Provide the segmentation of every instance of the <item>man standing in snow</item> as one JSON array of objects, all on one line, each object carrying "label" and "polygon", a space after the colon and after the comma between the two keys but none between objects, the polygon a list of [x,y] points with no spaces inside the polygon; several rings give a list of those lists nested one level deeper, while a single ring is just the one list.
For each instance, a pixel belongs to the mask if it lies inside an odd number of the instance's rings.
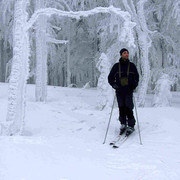
[{"label": "man standing in snow", "polygon": [[120,50],[120,54],[121,58],[120,58],[118,63],[114,64],[109,74],[108,79],[109,84],[116,90],[116,93],[119,110],[119,120],[121,124],[120,131],[120,135],[124,133],[126,130],[126,136],[130,135],[134,130],[135,123],[135,119],[133,113],[134,104],[133,103],[133,92],[138,85],[139,79],[139,75],[136,67],[133,63],[129,61],[128,56],[129,58],[129,53],[127,49],[124,48]]}]

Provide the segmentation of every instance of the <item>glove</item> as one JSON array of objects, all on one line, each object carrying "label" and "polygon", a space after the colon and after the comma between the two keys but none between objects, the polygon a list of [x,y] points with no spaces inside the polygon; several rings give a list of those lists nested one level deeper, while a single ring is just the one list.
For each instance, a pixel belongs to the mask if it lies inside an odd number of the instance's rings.
[{"label": "glove", "polygon": [[119,90],[119,86],[117,84],[113,84],[112,87],[117,90],[118,88]]}]

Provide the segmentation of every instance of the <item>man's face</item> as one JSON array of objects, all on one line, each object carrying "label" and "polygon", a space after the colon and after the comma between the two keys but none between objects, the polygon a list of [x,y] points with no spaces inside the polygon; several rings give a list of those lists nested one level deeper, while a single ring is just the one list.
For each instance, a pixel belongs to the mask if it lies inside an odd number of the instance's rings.
[{"label": "man's face", "polygon": [[124,51],[121,56],[123,59],[127,60],[129,56],[129,55],[128,51]]}]

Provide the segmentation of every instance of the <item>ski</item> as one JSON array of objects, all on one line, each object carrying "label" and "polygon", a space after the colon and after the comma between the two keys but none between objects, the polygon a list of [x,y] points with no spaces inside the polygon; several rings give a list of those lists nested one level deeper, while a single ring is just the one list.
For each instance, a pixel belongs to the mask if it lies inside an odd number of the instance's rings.
[{"label": "ski", "polygon": [[118,135],[116,139],[111,142],[110,141],[110,145],[114,145],[115,144],[119,141],[120,141],[120,140],[122,136],[120,135]]},{"label": "ski", "polygon": [[124,137],[120,140],[122,141],[118,141],[111,147],[115,148],[119,148],[119,146],[123,144],[125,141],[126,143],[126,139],[127,140],[129,136],[132,136],[130,135],[134,133],[131,133],[131,134],[127,136],[126,134]]},{"label": "ski", "polygon": [[120,144],[121,145],[127,140],[128,136],[125,136],[121,139],[122,140],[117,142],[111,147],[115,148],[119,148]]}]

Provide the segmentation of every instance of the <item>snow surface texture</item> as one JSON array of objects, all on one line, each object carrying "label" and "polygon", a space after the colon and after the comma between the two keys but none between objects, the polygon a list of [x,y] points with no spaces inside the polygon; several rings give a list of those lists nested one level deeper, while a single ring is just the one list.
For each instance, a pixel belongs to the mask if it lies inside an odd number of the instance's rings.
[{"label": "snow surface texture", "polygon": [[[47,103],[35,102],[35,85],[27,85],[27,109],[25,121],[26,121],[24,136],[0,136],[0,180],[102,180],[180,180],[180,131],[180,123],[179,119],[180,115],[180,93],[173,93],[172,107],[160,108],[150,107],[152,96],[148,96],[146,100],[146,108],[137,108],[138,112],[141,132],[143,145],[140,145],[139,140],[137,126],[135,133],[118,149],[112,149],[109,143],[119,132],[118,111],[117,104],[114,110],[105,146],[102,144],[104,139],[110,112],[110,108],[100,112],[96,107],[98,90],[94,89],[63,88],[59,87],[48,86],[48,92]],[[7,108],[7,94],[8,84],[0,83],[0,99],[1,121],[6,118]]]}]

